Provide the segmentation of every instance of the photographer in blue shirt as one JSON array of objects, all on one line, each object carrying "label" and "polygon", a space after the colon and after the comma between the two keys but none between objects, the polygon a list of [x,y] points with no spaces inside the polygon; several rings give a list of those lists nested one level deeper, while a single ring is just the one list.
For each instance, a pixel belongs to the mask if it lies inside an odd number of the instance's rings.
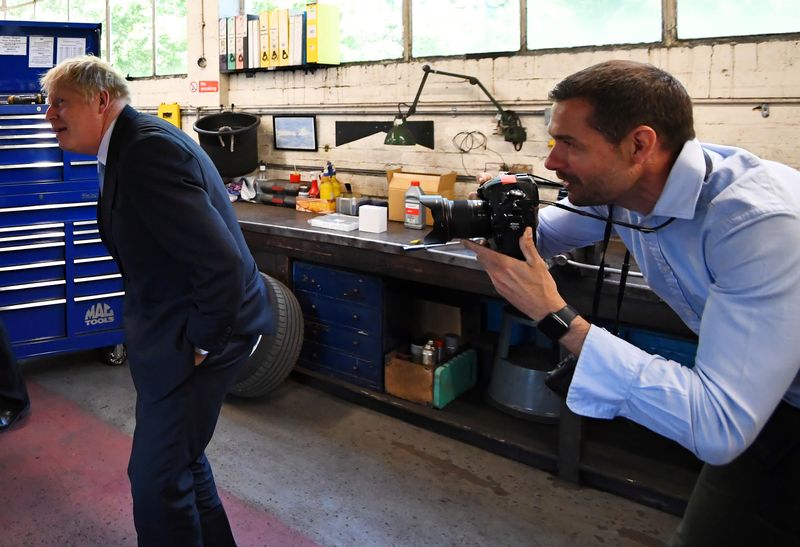
[{"label": "photographer in blue shirt", "polygon": [[605,218],[612,209],[614,229],[636,260],[648,284],[700,338],[693,368],[643,351],[573,313],[561,296],[543,258],[604,239],[606,222],[553,207],[541,209],[535,248],[530,228],[520,240],[524,262],[468,242],[500,294],[537,322],[564,325],[557,340],[577,358],[567,396],[568,408],[580,415],[596,418],[625,417],[683,445],[705,462],[672,545],[800,545],[800,339],[794,322],[800,309],[800,173],[790,167],[761,159],[741,149],[701,143],[695,139],[691,99],[676,78],[650,65],[626,61],[610,61],[590,67],[564,79],[549,93],[553,106],[549,131],[555,143],[545,163],[564,183],[569,195],[564,203]]}]

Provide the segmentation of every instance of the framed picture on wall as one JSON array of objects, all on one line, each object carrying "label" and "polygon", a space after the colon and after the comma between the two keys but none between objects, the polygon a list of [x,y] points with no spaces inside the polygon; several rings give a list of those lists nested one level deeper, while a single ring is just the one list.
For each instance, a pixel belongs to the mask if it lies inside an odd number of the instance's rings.
[{"label": "framed picture on wall", "polygon": [[278,150],[293,150],[316,151],[318,147],[317,143],[316,120],[314,115],[274,115],[273,122],[274,148]]}]

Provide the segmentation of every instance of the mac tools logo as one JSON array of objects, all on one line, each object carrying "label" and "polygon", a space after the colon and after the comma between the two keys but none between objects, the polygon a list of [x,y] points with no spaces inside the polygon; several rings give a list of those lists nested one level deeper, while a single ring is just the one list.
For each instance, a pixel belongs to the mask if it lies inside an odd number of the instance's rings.
[{"label": "mac tools logo", "polygon": [[87,311],[84,318],[86,326],[105,324],[114,322],[115,318],[114,311],[111,306],[105,303],[99,302],[91,306]]}]

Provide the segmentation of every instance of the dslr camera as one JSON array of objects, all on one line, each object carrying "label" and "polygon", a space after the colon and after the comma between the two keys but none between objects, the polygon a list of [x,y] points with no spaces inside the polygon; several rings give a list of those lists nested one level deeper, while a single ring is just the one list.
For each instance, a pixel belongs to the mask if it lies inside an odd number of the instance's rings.
[{"label": "dslr camera", "polygon": [[433,230],[424,237],[424,245],[445,243],[455,238],[464,239],[483,237],[489,241],[490,247],[504,254],[520,259],[524,258],[519,246],[519,239],[527,226],[532,227],[535,235],[537,223],[537,208],[539,204],[538,188],[532,176],[527,174],[506,174],[495,177],[478,188],[478,200],[451,200],[437,195],[421,196],[419,201],[431,211],[433,218]]}]

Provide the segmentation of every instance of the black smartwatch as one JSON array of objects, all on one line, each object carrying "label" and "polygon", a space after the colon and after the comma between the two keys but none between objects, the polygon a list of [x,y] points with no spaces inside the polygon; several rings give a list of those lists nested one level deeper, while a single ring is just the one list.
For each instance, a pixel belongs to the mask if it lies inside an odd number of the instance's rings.
[{"label": "black smartwatch", "polygon": [[568,332],[571,322],[579,315],[577,311],[568,305],[559,310],[549,314],[536,324],[538,330],[544,334],[553,341],[557,341],[561,338]]}]

